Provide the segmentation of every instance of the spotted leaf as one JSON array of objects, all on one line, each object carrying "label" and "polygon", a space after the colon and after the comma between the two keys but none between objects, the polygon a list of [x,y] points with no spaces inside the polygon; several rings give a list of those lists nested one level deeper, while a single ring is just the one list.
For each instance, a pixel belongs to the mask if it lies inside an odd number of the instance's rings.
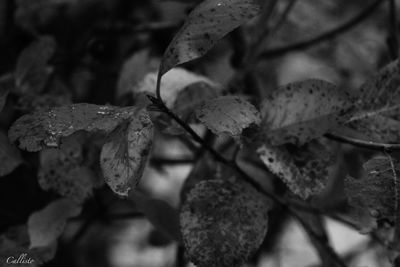
[{"label": "spotted leaf", "polygon": [[92,164],[85,154],[83,144],[86,140],[83,135],[76,135],[83,132],[79,132],[63,139],[59,149],[50,148],[44,149],[40,152],[40,166],[38,174],[38,180],[39,184],[43,190],[56,192],[60,195],[81,204],[86,199],[91,196],[94,188],[103,184],[101,180],[88,165]]},{"label": "spotted leaf", "polygon": [[130,189],[138,184],[141,177],[152,145],[153,129],[153,125],[146,110],[140,110],[132,117],[130,121],[126,121],[116,128],[109,136],[109,140],[103,145],[100,157],[102,169],[105,181],[116,194],[123,196],[127,196]]},{"label": "spotted leaf", "polygon": [[181,29],[175,36],[168,47],[163,57],[159,71],[160,77],[176,65],[201,57],[209,50],[213,47],[216,42],[234,29],[257,15],[260,9],[259,5],[253,0],[206,0],[202,2],[190,13]]},{"label": "spotted leaf", "polygon": [[217,134],[228,134],[235,137],[240,135],[244,129],[253,124],[260,124],[260,116],[258,110],[243,98],[238,96],[223,96],[218,98],[207,101],[196,110],[196,117],[212,131]]},{"label": "spotted leaf", "polygon": [[11,127],[9,131],[9,137],[12,142],[18,141],[20,149],[25,149],[29,151],[38,151],[45,147],[58,147],[62,137],[68,136],[78,131],[82,130],[90,132],[97,131],[111,132],[117,126],[125,120],[133,116],[136,111],[136,107],[126,107],[122,108],[111,106],[100,106],[92,104],[88,104],[82,103],[63,106],[42,111],[38,111],[31,114],[25,115],[18,119]]},{"label": "spotted leaf", "polygon": [[63,233],[66,223],[68,219],[77,216],[81,211],[81,206],[67,199],[60,199],[51,203],[43,209],[32,214],[31,215],[28,220],[28,230],[30,238],[30,248],[35,248],[46,247],[52,244]]},{"label": "spotted leaf", "polygon": [[269,204],[263,196],[247,184],[241,181],[217,180],[210,180],[198,182],[188,194],[181,208],[180,217],[180,222],[183,241],[186,250],[190,260],[198,267],[231,267],[240,266],[250,258],[256,251],[261,244],[267,232]]},{"label": "spotted leaf", "polygon": [[293,193],[304,199],[306,199],[321,192],[325,187],[326,183],[331,171],[330,165],[331,167],[335,161],[335,157],[329,151],[324,144],[323,144],[315,140],[301,147],[288,148],[284,146],[273,146],[267,143],[265,143],[258,147],[257,152],[263,162],[271,172],[280,178],[288,187]]},{"label": "spotted leaf", "polygon": [[333,129],[348,119],[347,113],[353,105],[349,96],[334,85],[328,82],[321,80],[311,79],[303,81],[288,84],[279,88],[263,101],[261,107],[262,125],[261,123],[263,137],[274,145],[278,145],[286,143],[292,143],[301,145],[312,139],[319,137]]}]

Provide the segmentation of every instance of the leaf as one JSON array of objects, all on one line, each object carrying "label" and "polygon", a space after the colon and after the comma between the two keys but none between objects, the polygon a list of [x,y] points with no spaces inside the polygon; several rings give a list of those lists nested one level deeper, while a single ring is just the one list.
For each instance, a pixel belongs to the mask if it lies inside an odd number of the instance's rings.
[{"label": "leaf", "polygon": [[47,206],[43,209],[32,214],[31,215],[28,220],[28,229],[30,240],[30,248],[36,248],[45,247],[50,245],[57,240],[59,236],[63,233],[67,220],[80,214],[82,208],[78,204],[67,199],[58,199]]},{"label": "leaf", "polygon": [[158,62],[156,65],[155,60],[150,57],[148,49],[144,49],[134,54],[124,62],[118,81],[117,88],[117,96],[119,97],[123,96],[127,93],[131,92],[134,87],[151,71],[156,71]]},{"label": "leaf", "polygon": [[48,62],[54,54],[56,46],[55,40],[51,37],[45,36],[39,39],[31,44],[25,49],[23,50],[18,59],[15,74],[15,80],[16,86],[21,94],[28,93],[40,93],[44,87],[47,82],[50,72],[51,72],[48,67]]},{"label": "leaf", "polygon": [[390,63],[384,67],[375,75],[369,79],[360,87],[358,91],[359,103],[360,109],[366,111],[385,109],[396,107],[399,107],[400,95],[400,74],[399,61],[397,60]]},{"label": "leaf", "polygon": [[354,113],[347,123],[335,132],[337,134],[346,134],[352,137],[359,135],[370,141],[385,142],[385,143],[396,142],[400,139],[399,130],[400,126],[399,122],[400,94],[400,74],[399,61],[395,60],[383,68],[374,76],[365,82],[359,89],[357,93],[358,102],[357,107]]},{"label": "leaf", "polygon": [[293,143],[297,145],[301,145],[315,138],[319,137],[335,128],[348,119],[347,113],[353,105],[349,96],[334,85],[328,82],[321,80],[312,79],[288,84],[279,88],[271,94],[271,96],[264,100],[261,106],[262,121],[261,126],[261,135],[273,145],[280,145],[286,143]]},{"label": "leaf", "polygon": [[[202,82],[212,87],[219,87],[218,83],[215,83],[206,77],[202,76],[186,70],[182,68],[174,68],[167,74],[163,78],[161,82],[161,95],[166,105],[170,108],[172,108],[179,93],[190,85],[197,83]],[[144,77],[142,81],[132,88],[132,92],[136,93],[142,92],[147,93],[155,93],[156,86],[157,82],[157,73],[153,72],[154,73],[149,73]]]},{"label": "leaf", "polygon": [[179,215],[178,211],[166,202],[162,200],[149,197],[141,193],[136,191],[132,191],[129,195],[129,197],[135,204],[139,211],[143,213],[148,220],[152,223],[154,227],[166,235],[173,240],[180,241],[181,239],[179,223]]},{"label": "leaf", "polygon": [[55,149],[51,148],[42,150],[40,154],[40,168],[38,174],[38,182],[42,189],[48,191],[54,191],[60,195],[78,203],[82,203],[86,199],[91,196],[94,188],[102,185],[102,181],[100,179],[90,168],[91,162],[87,159],[83,153],[83,143],[87,140],[75,134],[63,139],[60,149]]},{"label": "leaf", "polygon": [[221,94],[221,88],[216,86],[210,86],[212,84],[201,81],[186,86],[183,90],[179,92],[175,100],[172,110],[183,120],[187,122],[191,122],[194,121],[194,110],[206,101],[216,98]]},{"label": "leaf", "polygon": [[240,135],[243,130],[253,124],[260,124],[260,115],[256,108],[244,99],[244,98],[236,96],[224,96],[207,101],[196,110],[196,117],[209,128],[213,132],[218,135],[225,133],[235,137]]},{"label": "leaf", "polygon": [[20,165],[23,161],[21,156],[19,150],[10,143],[8,138],[6,134],[1,131],[0,132],[0,163],[1,161],[0,168],[0,177],[10,174],[14,169]]},{"label": "leaf", "polygon": [[252,0],[205,0],[198,5],[188,16],[184,24],[171,42],[166,50],[160,67],[159,74],[161,76],[177,65],[201,57],[211,49],[218,40],[234,29],[257,15],[261,7]]},{"label": "leaf", "polygon": [[334,131],[336,134],[353,137],[364,140],[373,142],[386,143],[396,143],[400,142],[400,121],[396,119],[390,117],[377,114],[373,116],[362,119],[350,122],[343,126],[338,128]]},{"label": "leaf", "polygon": [[58,147],[61,138],[68,136],[78,131],[82,130],[90,132],[101,131],[108,133],[125,120],[136,113],[136,107],[126,107],[122,108],[111,106],[101,106],[82,103],[63,106],[54,108],[47,111],[38,111],[31,114],[25,115],[18,119],[11,127],[9,131],[9,137],[12,142],[19,141],[19,148],[31,151],[38,151],[45,147]]},{"label": "leaf", "polygon": [[50,261],[55,255],[57,247],[57,244],[54,242],[50,245],[46,247],[36,248],[29,248],[29,237],[27,227],[26,225],[18,225],[10,228],[5,232],[0,235],[0,267],[6,267],[11,265],[17,267],[21,267],[26,266],[29,264],[17,263],[12,264],[7,262],[7,258],[8,261],[17,260],[21,255],[25,255],[24,260],[30,260],[29,267],[35,267],[40,266],[44,263]]},{"label": "leaf", "polygon": [[280,178],[288,187],[293,193],[304,199],[306,199],[319,193],[324,189],[327,180],[330,174],[329,166],[333,165],[334,161],[334,155],[331,154],[325,146],[317,141],[312,141],[301,147],[289,149],[283,146],[273,146],[267,143],[265,143],[257,148],[257,152],[263,162],[271,172]]},{"label": "leaf", "polygon": [[101,166],[106,182],[115,193],[122,196],[127,196],[130,189],[138,184],[143,172],[152,145],[153,131],[153,125],[146,110],[140,110],[133,116],[131,120],[123,123],[110,134],[109,139],[102,147],[100,158]]},{"label": "leaf", "polygon": [[[374,225],[378,226],[378,222],[386,221],[390,223],[395,223],[396,219],[396,209],[399,199],[397,199],[396,186],[398,182],[393,175],[393,171],[390,163],[387,157],[377,156],[366,162],[363,166],[365,173],[361,179],[356,179],[348,175],[345,180],[345,191],[350,205],[352,206],[361,212],[368,213],[371,218],[377,222]],[[394,161],[395,170],[398,177],[400,168],[400,162]],[[364,228],[363,231],[365,232],[373,230],[372,228],[368,229]]]},{"label": "leaf", "polygon": [[239,180],[235,181],[221,180],[200,181],[189,193],[182,205],[180,216],[180,222],[183,241],[185,248],[190,260],[198,267],[229,267],[240,266],[245,262],[254,254],[261,244],[266,234],[268,225],[268,216],[269,204],[263,196],[247,184]]}]

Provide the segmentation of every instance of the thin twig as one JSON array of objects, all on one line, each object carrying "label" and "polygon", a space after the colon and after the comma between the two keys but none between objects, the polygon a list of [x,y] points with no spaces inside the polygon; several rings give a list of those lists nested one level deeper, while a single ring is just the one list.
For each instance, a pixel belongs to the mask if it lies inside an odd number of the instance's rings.
[{"label": "thin twig", "polygon": [[334,29],[324,33],[308,40],[302,41],[282,47],[272,48],[260,54],[260,58],[268,58],[273,57],[280,56],[289,52],[305,49],[317,44],[331,39],[344,32],[349,30],[361,22],[375,11],[378,6],[384,1],[380,0],[376,0],[369,6],[355,17],[346,22]]},{"label": "thin twig", "polygon": [[361,140],[359,139],[346,136],[339,135],[331,133],[330,133],[323,135],[326,137],[332,140],[337,141],[343,143],[354,145],[354,146],[371,150],[384,151],[396,151],[400,150],[400,144],[381,143],[369,141]]}]

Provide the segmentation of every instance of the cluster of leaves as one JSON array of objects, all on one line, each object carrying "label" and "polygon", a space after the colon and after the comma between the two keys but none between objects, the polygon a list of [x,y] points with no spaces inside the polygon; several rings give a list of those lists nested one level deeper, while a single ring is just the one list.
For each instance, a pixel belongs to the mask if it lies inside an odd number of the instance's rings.
[{"label": "cluster of leaves", "polygon": [[[14,73],[4,76],[0,82],[0,111],[6,105],[10,94],[17,96],[23,116],[12,122],[7,134],[0,132],[0,159],[7,164],[0,165],[0,177],[12,173],[24,160],[14,143],[22,150],[39,153],[38,183],[43,190],[54,192],[58,197],[42,209],[31,214],[27,223],[30,250],[42,250],[47,254],[40,254],[41,258],[49,259],[48,250],[55,249],[56,241],[62,233],[68,219],[80,215],[83,204],[103,182],[117,195],[134,201],[149,220],[172,238],[183,243],[189,259],[198,266],[239,266],[251,258],[263,242],[268,228],[268,213],[278,198],[274,198],[254,179],[248,180],[235,162],[226,159],[202,139],[189,125],[202,125],[220,139],[225,138],[239,148],[246,148],[256,154],[268,170],[286,184],[292,198],[308,201],[319,195],[325,188],[338,156],[327,137],[357,138],[366,142],[395,143],[399,141],[400,65],[398,60],[390,63],[356,90],[350,90],[323,80],[311,79],[290,83],[279,87],[261,101],[247,95],[233,94],[230,90],[204,76],[176,66],[203,56],[225,35],[259,15],[262,9],[255,0],[205,0],[195,7],[164,53],[157,74],[152,67],[140,74],[126,65],[123,69],[118,87],[120,96],[128,94],[139,100],[132,106],[97,105],[86,103],[72,103],[72,97],[58,78],[50,61],[57,49],[56,41],[48,36],[41,37],[24,49],[20,56]],[[187,179],[182,191],[182,201],[179,213],[167,204],[138,193],[137,187],[151,154],[155,130],[187,140],[187,134],[206,148],[223,164],[221,172],[215,162],[199,161]],[[345,187],[349,202],[358,211],[351,214],[360,229],[365,232],[382,229],[385,221],[395,233],[390,239],[391,249],[398,250],[400,241],[398,163],[389,156],[372,158],[364,164],[365,176],[360,180],[347,176]],[[148,52],[141,52],[126,63],[141,67],[141,63],[152,61]],[[163,212],[167,212],[176,222],[163,222]],[[26,245],[25,238],[19,237],[18,252]],[[2,242],[10,242],[7,234],[1,237]]]}]

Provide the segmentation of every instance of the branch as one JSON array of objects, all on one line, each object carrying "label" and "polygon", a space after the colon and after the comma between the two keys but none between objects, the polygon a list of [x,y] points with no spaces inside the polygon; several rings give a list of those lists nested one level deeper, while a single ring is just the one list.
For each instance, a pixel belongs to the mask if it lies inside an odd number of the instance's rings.
[{"label": "branch", "polygon": [[310,47],[316,44],[329,40],[346,31],[357,25],[374,12],[379,5],[385,1],[379,0],[373,1],[373,3],[360,13],[358,15],[334,29],[315,37],[308,40],[298,42],[284,47],[272,48],[260,54],[260,58],[268,58],[273,57],[280,56],[289,52],[305,49]]},{"label": "branch", "polygon": [[219,161],[225,165],[237,171],[242,179],[247,182],[254,187],[257,191],[262,193],[284,209],[296,219],[303,227],[310,237],[320,243],[321,248],[333,259],[335,263],[342,267],[347,267],[346,265],[329,245],[324,242],[320,241],[318,234],[314,232],[297,212],[293,209],[283,200],[279,197],[265,189],[248,175],[248,174],[239,167],[236,162],[229,160],[225,158],[220,154],[209,144],[202,139],[187,123],[182,120],[172,111],[165,105],[160,96],[156,98],[148,94],[148,97],[152,103],[158,107],[160,111],[164,112],[166,114],[178,123],[185,131],[191,135],[193,139],[197,142],[211,154]]},{"label": "branch", "polygon": [[367,149],[381,151],[396,151],[400,150],[400,144],[381,143],[369,141],[366,141],[346,136],[337,135],[335,134],[329,133],[324,135],[326,138],[343,143],[354,145],[354,146]]}]

